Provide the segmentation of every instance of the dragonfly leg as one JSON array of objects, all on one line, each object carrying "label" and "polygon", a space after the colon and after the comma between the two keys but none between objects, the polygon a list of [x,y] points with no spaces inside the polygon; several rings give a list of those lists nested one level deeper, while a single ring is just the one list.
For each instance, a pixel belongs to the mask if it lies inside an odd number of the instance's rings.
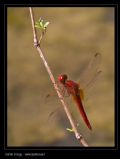
[{"label": "dragonfly leg", "polygon": [[69,97],[70,95],[70,94],[66,88],[65,90],[64,86],[61,92],[64,98],[65,97]]}]

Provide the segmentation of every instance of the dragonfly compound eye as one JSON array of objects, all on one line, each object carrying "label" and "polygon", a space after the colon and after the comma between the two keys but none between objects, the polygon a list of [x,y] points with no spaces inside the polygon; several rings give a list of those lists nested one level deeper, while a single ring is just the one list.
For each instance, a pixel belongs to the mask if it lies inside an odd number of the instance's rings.
[{"label": "dragonfly compound eye", "polygon": [[58,76],[58,80],[62,83],[66,83],[65,82],[67,79],[67,75],[63,74],[65,75],[62,75]]}]

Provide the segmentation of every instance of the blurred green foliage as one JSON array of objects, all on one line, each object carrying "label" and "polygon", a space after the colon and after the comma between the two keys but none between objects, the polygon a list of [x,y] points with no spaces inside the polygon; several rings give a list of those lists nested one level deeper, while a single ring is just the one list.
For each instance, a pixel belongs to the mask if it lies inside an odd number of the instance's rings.
[{"label": "blurred green foliage", "polygon": [[[89,131],[84,124],[79,115],[74,104],[68,101],[73,115],[79,123],[79,129],[88,142],[89,146],[114,146],[114,67],[114,8],[110,7],[60,7],[41,7],[37,8],[34,8],[35,18],[37,21],[40,17],[50,22],[45,36],[42,41],[42,48],[44,53],[56,79],[59,74],[64,73],[68,74],[70,78],[74,80],[79,79],[81,71],[83,70],[92,54],[99,52],[102,56],[102,62],[100,67],[102,71],[102,74],[88,101],[85,104],[86,111],[93,128],[92,132]],[[47,120],[49,113],[59,106],[63,107],[57,97],[46,100],[45,95],[51,91],[55,92],[52,84],[41,60],[33,44],[33,36],[29,12],[29,8],[17,7],[15,8],[9,7],[7,14],[8,21],[7,30],[7,40],[8,86],[8,107],[7,111],[8,121],[7,120],[8,129],[7,133],[8,137],[8,146],[41,145],[59,145],[63,146],[65,145],[72,146],[74,145],[79,146],[73,134],[65,129],[70,126],[68,120],[65,115],[61,115],[59,119],[56,118],[49,121]],[[38,34],[40,36],[39,31]]]}]

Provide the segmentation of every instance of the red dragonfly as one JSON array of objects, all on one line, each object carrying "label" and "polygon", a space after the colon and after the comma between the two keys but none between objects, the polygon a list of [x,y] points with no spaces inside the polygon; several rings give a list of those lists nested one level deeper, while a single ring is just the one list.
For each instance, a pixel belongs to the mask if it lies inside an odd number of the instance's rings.
[{"label": "red dragonfly", "polygon": [[59,75],[58,78],[58,83],[59,81],[61,85],[62,84],[64,89],[66,90],[68,94],[72,96],[75,102],[82,117],[85,123],[90,130],[92,130],[92,128],[84,109],[82,101],[84,98],[84,90],[93,84],[94,84],[98,76],[100,75],[101,71],[98,71],[98,68],[100,60],[101,55],[98,53],[96,53],[92,58],[89,63],[87,68],[86,69],[83,73],[81,77],[81,79],[80,84],[77,83],[71,80],[68,80],[68,78],[66,74]]}]

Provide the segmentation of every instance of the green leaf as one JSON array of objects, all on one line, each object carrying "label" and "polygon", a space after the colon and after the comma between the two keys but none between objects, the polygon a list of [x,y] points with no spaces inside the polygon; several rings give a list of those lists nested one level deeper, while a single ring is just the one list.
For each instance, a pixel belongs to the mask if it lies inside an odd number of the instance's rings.
[{"label": "green leaf", "polygon": [[35,27],[38,28],[42,29],[39,23],[37,23],[36,22]]},{"label": "green leaf", "polygon": [[44,25],[45,29],[49,24],[50,22],[46,22]]},{"label": "green leaf", "polygon": [[67,131],[74,132],[74,130],[69,128],[66,128]]},{"label": "green leaf", "polygon": [[49,24],[49,22],[47,22],[43,21],[41,18],[35,23],[35,27],[40,29],[44,31],[46,31],[46,29]]},{"label": "green leaf", "polygon": [[39,23],[42,28],[44,28],[43,22],[41,22]]}]

